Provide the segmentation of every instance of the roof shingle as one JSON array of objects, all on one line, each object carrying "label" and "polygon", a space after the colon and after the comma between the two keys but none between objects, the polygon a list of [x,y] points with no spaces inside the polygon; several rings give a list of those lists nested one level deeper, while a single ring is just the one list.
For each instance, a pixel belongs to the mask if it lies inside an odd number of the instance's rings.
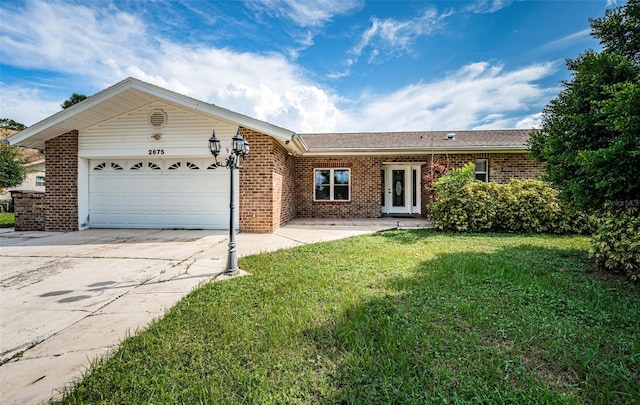
[{"label": "roof shingle", "polygon": [[[348,133],[315,133],[299,134],[309,148],[309,152],[334,151],[356,151],[369,150],[373,151],[396,150],[445,150],[504,149],[525,150],[531,130],[510,129],[512,130],[483,130],[449,131],[405,132]],[[455,134],[454,139],[448,139],[447,134]]]}]

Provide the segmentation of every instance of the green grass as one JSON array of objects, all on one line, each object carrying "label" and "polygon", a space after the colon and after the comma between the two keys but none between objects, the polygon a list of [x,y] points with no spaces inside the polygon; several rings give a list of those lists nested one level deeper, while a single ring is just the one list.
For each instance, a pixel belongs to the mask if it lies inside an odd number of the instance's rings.
[{"label": "green grass", "polygon": [[391,231],[383,233],[248,257],[240,261],[241,267],[254,275],[204,286],[193,292],[146,331],[126,340],[113,358],[98,364],[65,399],[66,403],[140,403],[283,404],[308,403],[398,404],[403,403],[569,403],[631,403],[640,401],[640,286],[589,271],[587,238],[581,237],[502,235],[451,235],[422,231]]},{"label": "green grass", "polygon": [[14,213],[6,213],[2,212],[1,214],[0,212],[0,228],[11,227],[15,226],[15,218]]}]

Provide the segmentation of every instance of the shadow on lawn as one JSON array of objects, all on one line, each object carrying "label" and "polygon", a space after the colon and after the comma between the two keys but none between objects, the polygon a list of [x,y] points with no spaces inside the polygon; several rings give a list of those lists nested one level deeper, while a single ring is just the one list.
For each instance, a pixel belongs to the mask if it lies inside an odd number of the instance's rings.
[{"label": "shadow on lawn", "polygon": [[[628,370],[634,370],[633,354],[608,358],[602,353],[619,350],[618,333],[621,325],[616,322],[618,307],[612,304],[615,297],[611,290],[629,287],[586,278],[583,273],[588,270],[585,251],[542,248],[531,244],[501,249],[494,253],[465,253],[446,254],[419,264],[412,276],[386,280],[383,289],[387,294],[348,308],[335,322],[305,333],[335,367],[330,378],[338,391],[327,403],[424,403],[447,402],[476,403],[619,402],[638,394],[640,376],[605,366],[622,363]],[[422,232],[390,234],[395,242],[409,243]],[[635,330],[640,326],[639,317],[632,317],[631,324],[623,326]],[[599,392],[601,387],[610,387],[607,392]],[[626,310],[638,311],[638,306]],[[599,366],[609,370],[598,371]]]}]

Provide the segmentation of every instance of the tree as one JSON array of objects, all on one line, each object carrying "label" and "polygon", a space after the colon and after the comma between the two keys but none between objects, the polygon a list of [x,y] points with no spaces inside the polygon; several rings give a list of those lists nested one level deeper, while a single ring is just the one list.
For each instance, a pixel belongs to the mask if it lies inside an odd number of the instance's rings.
[{"label": "tree", "polygon": [[601,39],[602,46],[607,49],[625,56],[636,63],[640,63],[640,30],[640,3],[636,0],[630,0],[626,6],[612,9],[606,10],[604,18],[594,19],[589,19],[594,36]]},{"label": "tree", "polygon": [[625,5],[607,11],[605,17],[590,21],[592,26],[592,36],[601,38],[603,52],[587,51],[574,60],[567,60],[567,67],[573,72],[571,81],[563,82],[564,89],[543,111],[542,129],[532,135],[529,144],[533,157],[547,163],[547,179],[560,188],[563,197],[575,206],[590,210],[598,210],[610,204],[628,205],[640,198],[640,178],[637,174],[640,163],[640,42],[640,0],[631,0]]},{"label": "tree", "polygon": [[28,158],[24,153],[22,148],[5,143],[5,139],[9,136],[27,127],[23,124],[7,118],[2,118],[0,121],[0,189],[8,188],[16,186],[22,183],[27,175],[28,171],[25,165],[28,163]]},{"label": "tree", "polygon": [[73,105],[78,103],[87,98],[87,96],[82,94],[74,93],[70,96],[70,98],[64,101],[61,105],[62,108],[65,109],[72,106]]},{"label": "tree", "polygon": [[11,119],[6,118],[2,118],[1,120],[0,118],[0,128],[10,130],[16,131],[20,131],[26,128],[24,124],[17,122]]},{"label": "tree", "polygon": [[26,177],[27,171],[25,164],[27,163],[27,159],[20,147],[6,144],[3,141],[0,145],[0,189],[8,188],[16,186],[22,183]]}]

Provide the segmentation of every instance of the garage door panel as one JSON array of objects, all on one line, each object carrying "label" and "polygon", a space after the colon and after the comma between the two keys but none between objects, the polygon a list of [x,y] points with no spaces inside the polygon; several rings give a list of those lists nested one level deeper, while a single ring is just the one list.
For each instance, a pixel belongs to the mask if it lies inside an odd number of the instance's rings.
[{"label": "garage door panel", "polygon": [[112,190],[119,192],[150,193],[162,192],[166,186],[163,184],[163,180],[159,175],[151,176],[139,176],[135,174],[123,181],[123,179],[114,179],[116,184],[114,184]]},{"label": "garage door panel", "polygon": [[[189,160],[197,165],[198,170],[190,169],[184,161],[180,170],[167,170],[175,161],[169,164],[159,159],[153,161],[151,166],[148,161],[138,170],[129,170],[140,161],[108,161],[104,170],[90,172],[89,185],[90,227],[141,228],[227,229],[229,209],[229,172],[225,170],[204,170],[207,162]],[[111,162],[125,169],[112,171]],[[161,170],[150,170],[156,166]]]},{"label": "garage door panel", "polygon": [[90,182],[89,189],[90,192],[95,192],[108,191],[109,187],[109,181],[110,181],[109,177],[105,176],[99,176],[96,175],[92,176],[92,181]]},{"label": "garage door panel", "polygon": [[94,193],[92,197],[93,206],[97,209],[104,210],[109,206],[108,195],[106,195]]},{"label": "garage door panel", "polygon": [[113,226],[125,226],[127,223],[127,215],[122,213],[107,213],[106,216],[107,223],[106,224]]}]

